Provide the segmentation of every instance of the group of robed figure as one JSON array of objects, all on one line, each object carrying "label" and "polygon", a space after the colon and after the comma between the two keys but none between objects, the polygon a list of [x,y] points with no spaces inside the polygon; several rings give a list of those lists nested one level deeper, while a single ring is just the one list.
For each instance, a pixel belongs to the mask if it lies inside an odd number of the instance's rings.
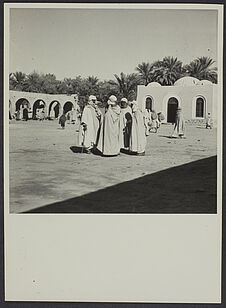
[{"label": "group of robed figure", "polygon": [[103,114],[97,104],[97,98],[93,95],[89,95],[88,103],[83,109],[79,134],[79,144],[86,149],[86,153],[90,153],[94,149],[104,156],[118,156],[123,149],[127,154],[132,153],[138,155],[145,155],[146,138],[144,116],[136,101],[128,102],[127,98],[122,98],[119,105],[116,96],[112,95],[109,98],[107,102],[107,110]]}]

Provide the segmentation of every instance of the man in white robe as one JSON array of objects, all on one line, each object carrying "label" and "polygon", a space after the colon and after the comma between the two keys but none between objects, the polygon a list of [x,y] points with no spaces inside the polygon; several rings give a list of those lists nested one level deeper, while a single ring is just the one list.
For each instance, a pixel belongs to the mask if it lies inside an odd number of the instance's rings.
[{"label": "man in white robe", "polygon": [[149,136],[150,132],[150,128],[152,124],[151,111],[151,106],[149,101],[147,101],[146,104],[144,113],[145,123],[145,132],[146,136]]},{"label": "man in white robe", "polygon": [[120,108],[117,104],[117,98],[113,95],[111,95],[108,100],[108,108],[105,114],[101,128],[99,141],[97,147],[98,150],[105,156],[116,156],[120,154]]},{"label": "man in white robe", "polygon": [[131,132],[130,145],[130,151],[135,153],[140,156],[145,155],[146,140],[145,129],[145,120],[143,112],[139,109],[137,102],[136,103],[134,100],[132,109],[133,113],[132,128]]},{"label": "man in white robe", "polygon": [[97,144],[99,135],[99,131],[102,120],[102,114],[97,105],[96,106],[97,101],[96,96],[92,95],[90,95],[88,100],[88,104],[85,107],[82,114],[81,121],[79,136],[79,144],[83,146],[89,150],[93,148]]},{"label": "man in white robe", "polygon": [[171,136],[173,138],[185,138],[185,123],[181,107],[178,107],[177,110],[176,114],[176,118],[173,132]]}]

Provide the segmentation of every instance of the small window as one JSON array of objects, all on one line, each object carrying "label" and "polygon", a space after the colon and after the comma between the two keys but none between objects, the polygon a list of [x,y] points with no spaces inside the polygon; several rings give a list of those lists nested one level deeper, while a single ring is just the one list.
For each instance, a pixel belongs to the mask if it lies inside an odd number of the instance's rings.
[{"label": "small window", "polygon": [[197,97],[196,104],[196,117],[200,117],[203,118],[204,116],[204,102],[203,98],[199,97],[198,99]]}]

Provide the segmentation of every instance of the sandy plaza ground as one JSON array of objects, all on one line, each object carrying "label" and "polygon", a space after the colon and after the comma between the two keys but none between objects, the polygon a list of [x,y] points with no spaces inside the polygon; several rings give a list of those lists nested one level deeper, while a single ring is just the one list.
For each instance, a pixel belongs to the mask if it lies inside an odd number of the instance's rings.
[{"label": "sandy plaza ground", "polygon": [[10,163],[9,167],[10,179],[10,213],[34,212],[41,213],[216,213],[216,154],[217,150],[216,129],[208,130],[200,125],[186,125],[186,139],[169,139],[173,127],[170,123],[161,126],[157,134],[151,133],[147,139],[146,156],[138,157],[133,155],[121,154],[117,157],[103,157],[92,154],[73,153],[69,148],[77,143],[77,134],[74,124],[66,124],[65,130],[61,129],[57,121],[45,121],[41,122],[32,120],[27,122],[22,121],[18,122],[12,120],[9,126],[9,157]]}]

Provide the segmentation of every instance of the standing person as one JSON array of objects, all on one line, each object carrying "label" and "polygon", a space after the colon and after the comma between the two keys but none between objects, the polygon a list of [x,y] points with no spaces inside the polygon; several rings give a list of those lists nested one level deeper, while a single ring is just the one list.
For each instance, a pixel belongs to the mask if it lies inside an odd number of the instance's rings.
[{"label": "standing person", "polygon": [[206,129],[212,129],[213,123],[211,116],[211,115],[209,112],[206,119]]},{"label": "standing person", "polygon": [[162,112],[160,112],[157,114],[158,118],[158,128],[160,128],[161,123],[164,119],[164,114],[163,116]]},{"label": "standing person", "polygon": [[176,115],[175,124],[172,136],[170,137],[175,138],[185,138],[185,124],[183,115],[181,106],[180,108],[179,106],[177,109]]},{"label": "standing person", "polygon": [[129,148],[129,142],[131,133],[132,123],[132,110],[128,103],[128,101],[126,98],[122,98],[120,104],[121,109],[120,118],[120,148],[123,149],[128,150]]},{"label": "standing person", "polygon": [[108,100],[107,105],[108,103],[108,108],[104,116],[103,123],[101,127],[99,142],[98,141],[97,149],[105,156],[116,156],[120,154],[120,108],[117,104],[117,98],[113,95],[111,95]]},{"label": "standing person", "polygon": [[75,108],[73,107],[71,111],[71,123],[74,124],[75,124],[76,120]]},{"label": "standing person", "polygon": [[147,100],[146,103],[144,115],[145,123],[145,132],[146,136],[149,136],[150,132],[151,124],[152,126],[151,110],[151,102],[150,104],[149,100]]},{"label": "standing person", "polygon": [[66,128],[65,127],[66,119],[66,117],[64,113],[60,116],[59,120],[59,124],[60,124],[62,129]]},{"label": "standing person", "polygon": [[79,135],[79,144],[83,146],[88,150],[88,154],[92,148],[97,144],[99,137],[100,126],[102,121],[102,114],[97,105],[97,101],[96,96],[92,95],[90,95],[88,100],[88,104],[85,107],[82,114]]},{"label": "standing person", "polygon": [[151,118],[152,122],[151,127],[154,131],[156,133],[157,133],[158,125],[158,119],[157,114],[155,110],[152,110],[151,113]]},{"label": "standing person", "polygon": [[26,122],[28,119],[28,109],[25,107],[23,111],[23,118]]},{"label": "standing person", "polygon": [[137,155],[141,156],[145,155],[146,139],[145,130],[145,117],[142,111],[139,109],[138,105],[139,104],[135,101],[134,100],[132,109],[133,113],[132,128],[131,132],[130,145],[130,150],[131,152],[135,152]]}]

